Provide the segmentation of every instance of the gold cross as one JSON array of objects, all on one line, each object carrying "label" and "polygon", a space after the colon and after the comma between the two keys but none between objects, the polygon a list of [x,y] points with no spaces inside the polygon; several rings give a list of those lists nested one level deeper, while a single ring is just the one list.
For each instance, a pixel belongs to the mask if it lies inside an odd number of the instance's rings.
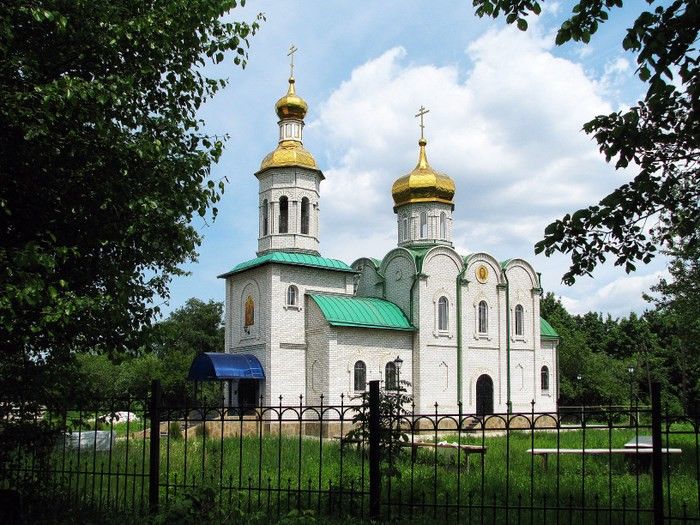
[{"label": "gold cross", "polygon": [[421,106],[418,113],[414,116],[416,117],[420,117],[420,125],[419,125],[421,129],[421,139],[424,139],[424,115],[428,113],[430,111],[425,108]]},{"label": "gold cross", "polygon": [[291,56],[290,63],[290,78],[293,78],[294,62],[294,53],[299,50],[292,44],[291,46],[290,44],[289,52],[287,56]]}]

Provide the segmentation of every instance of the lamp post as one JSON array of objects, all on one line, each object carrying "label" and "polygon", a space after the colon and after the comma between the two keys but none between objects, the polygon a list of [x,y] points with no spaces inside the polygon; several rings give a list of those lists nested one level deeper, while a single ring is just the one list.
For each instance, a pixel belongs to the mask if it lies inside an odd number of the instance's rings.
[{"label": "lamp post", "polygon": [[629,374],[630,392],[630,414],[629,418],[630,422],[630,427],[632,427],[634,423],[633,415],[634,397],[634,376],[635,368],[630,365],[627,370]]},{"label": "lamp post", "polygon": [[400,372],[403,361],[398,355],[394,361],[396,373],[396,386],[397,394],[399,393],[400,389]]},{"label": "lamp post", "polygon": [[[577,382],[577,395],[581,395],[581,386],[582,374],[578,373],[576,376]],[[582,400],[579,401],[582,403],[581,408],[581,425],[583,426],[584,422],[585,410],[585,408]]]},{"label": "lamp post", "polygon": [[400,372],[403,361],[398,355],[394,361],[396,375],[395,379],[396,385],[396,392],[397,412],[396,416],[397,422],[397,434],[401,433],[400,432],[400,420],[401,414],[400,409],[401,409],[400,386]]}]

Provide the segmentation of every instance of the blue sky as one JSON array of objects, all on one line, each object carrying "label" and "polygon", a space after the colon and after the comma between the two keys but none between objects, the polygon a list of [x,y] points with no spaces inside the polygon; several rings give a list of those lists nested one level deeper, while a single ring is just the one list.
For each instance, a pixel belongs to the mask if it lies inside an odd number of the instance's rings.
[{"label": "blue sky", "polygon": [[381,257],[397,243],[390,190],[392,182],[415,167],[419,129],[414,114],[422,104],[431,110],[425,119],[429,161],[434,168],[448,174],[456,181],[454,243],[459,252],[487,251],[497,258],[523,257],[542,272],[544,290],[555,292],[572,312],[600,311],[618,316],[646,308],[641,294],[665,272],[665,260],[659,258],[630,276],[609,264],[596,270],[593,278],[581,278],[570,288],[559,282],[569,260],[564,256],[535,256],[533,247],[548,223],[562,215],[595,202],[634,175],[633,171],[616,171],[604,162],[592,139],[579,130],[593,116],[630,106],[643,95],[644,87],[634,77],[634,57],[623,53],[620,41],[636,14],[634,8],[616,12],[587,46],[574,43],[555,48],[554,33],[566,14],[567,3],[547,2],[543,16],[530,21],[530,30],[523,33],[498,20],[477,19],[469,1],[429,1],[341,2],[328,0],[297,2],[249,1],[245,8],[232,11],[230,18],[252,20],[259,11],[268,18],[251,42],[249,65],[243,71],[233,66],[232,58],[208,72],[230,79],[230,84],[200,111],[210,133],[230,135],[221,162],[213,170],[212,177],[229,179],[216,221],[196,219],[195,225],[204,237],[198,261],[185,267],[191,275],[174,280],[165,313],[182,305],[189,298],[224,300],[224,282],[215,277],[254,255],[257,245],[257,180],[253,175],[265,155],[276,147],[278,131],[273,103],[284,94],[289,70],[287,50],[292,42],[296,45],[295,72],[297,91],[309,104],[303,141],[327,177],[321,187],[321,254],[350,262],[362,256]]}]

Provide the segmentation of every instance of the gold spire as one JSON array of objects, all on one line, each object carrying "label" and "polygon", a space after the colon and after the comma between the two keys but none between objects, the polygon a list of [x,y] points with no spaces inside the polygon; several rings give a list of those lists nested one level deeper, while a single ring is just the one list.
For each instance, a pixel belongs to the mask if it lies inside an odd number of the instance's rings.
[{"label": "gold spire", "polygon": [[427,142],[424,136],[424,126],[423,117],[428,111],[422,105],[416,117],[420,117],[421,138],[418,142],[419,148],[419,156],[417,165],[410,173],[396,180],[392,187],[392,196],[395,204],[394,211],[406,204],[424,202],[440,202],[454,206],[453,199],[456,187],[453,180],[448,176],[437,172],[430,167],[426,153]]},{"label": "gold spire", "polygon": [[275,105],[276,112],[280,120],[280,140],[277,148],[264,158],[258,173],[272,167],[297,166],[318,169],[314,157],[302,145],[302,135],[303,121],[308,109],[307,103],[300,97],[296,95],[295,87],[294,70],[294,54],[298,49],[292,44],[289,49],[290,63],[290,76],[288,82],[288,89],[286,95],[280,98]]}]

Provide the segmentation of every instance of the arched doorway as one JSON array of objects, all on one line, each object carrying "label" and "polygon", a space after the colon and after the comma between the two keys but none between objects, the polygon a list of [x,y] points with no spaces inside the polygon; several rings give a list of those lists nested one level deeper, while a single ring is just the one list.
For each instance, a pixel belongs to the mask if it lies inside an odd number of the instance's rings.
[{"label": "arched doorway", "polygon": [[477,415],[488,415],[493,413],[493,382],[489,375],[484,374],[479,377],[476,383],[476,411]]},{"label": "arched doorway", "polygon": [[259,381],[256,379],[240,379],[238,383],[238,407],[244,410],[254,408],[257,406],[258,400],[258,387]]}]

